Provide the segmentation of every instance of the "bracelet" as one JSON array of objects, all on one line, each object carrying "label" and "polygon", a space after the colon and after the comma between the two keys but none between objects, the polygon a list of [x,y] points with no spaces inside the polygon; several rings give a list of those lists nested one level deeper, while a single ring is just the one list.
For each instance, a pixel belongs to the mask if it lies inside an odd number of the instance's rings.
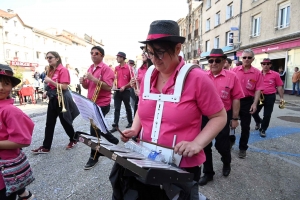
[{"label": "bracelet", "polygon": [[232,120],[239,120],[239,118],[232,118]]}]

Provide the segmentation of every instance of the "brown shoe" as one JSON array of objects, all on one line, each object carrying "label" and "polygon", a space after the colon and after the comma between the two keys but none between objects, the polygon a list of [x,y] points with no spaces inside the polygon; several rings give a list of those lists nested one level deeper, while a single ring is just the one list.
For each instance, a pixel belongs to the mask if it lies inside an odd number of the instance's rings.
[{"label": "brown shoe", "polygon": [[46,149],[42,146],[39,147],[39,148],[31,150],[33,154],[46,154],[50,152],[50,150],[48,149]]},{"label": "brown shoe", "polygon": [[77,142],[76,141],[72,141],[67,145],[66,150],[72,149],[75,145],[76,147]]}]

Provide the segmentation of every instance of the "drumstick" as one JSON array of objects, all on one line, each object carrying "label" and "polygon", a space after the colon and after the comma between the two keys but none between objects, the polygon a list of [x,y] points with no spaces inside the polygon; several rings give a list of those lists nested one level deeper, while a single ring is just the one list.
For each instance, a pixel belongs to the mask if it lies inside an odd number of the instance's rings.
[{"label": "drumstick", "polygon": [[[141,140],[141,142],[145,142],[151,144],[165,148],[174,150],[174,148],[168,146],[162,145],[155,143],[143,140],[139,138],[136,138],[136,140],[140,142]],[[123,137],[128,138],[130,137],[125,136],[120,130],[117,126],[116,128],[117,130]]]}]

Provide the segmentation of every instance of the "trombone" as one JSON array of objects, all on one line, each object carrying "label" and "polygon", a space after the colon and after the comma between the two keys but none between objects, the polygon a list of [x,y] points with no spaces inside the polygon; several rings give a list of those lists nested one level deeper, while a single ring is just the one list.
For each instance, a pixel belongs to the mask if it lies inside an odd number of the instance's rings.
[{"label": "trombone", "polygon": [[67,112],[66,108],[65,110],[64,98],[62,90],[62,84],[59,84],[56,79],[57,86],[57,90],[58,102],[60,108],[62,105],[62,111],[60,112]]},{"label": "trombone", "polygon": [[263,105],[264,102],[263,102],[265,98],[264,97],[263,93],[261,92],[260,98],[259,101],[259,105]]},{"label": "trombone", "polygon": [[279,107],[280,109],[284,109],[285,108],[285,104],[286,104],[285,100],[281,100],[283,101],[280,101]]}]

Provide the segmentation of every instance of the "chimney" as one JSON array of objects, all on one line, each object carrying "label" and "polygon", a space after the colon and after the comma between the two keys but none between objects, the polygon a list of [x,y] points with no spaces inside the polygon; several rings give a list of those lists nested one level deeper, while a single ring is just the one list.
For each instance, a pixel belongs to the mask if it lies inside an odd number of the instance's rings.
[{"label": "chimney", "polygon": [[10,13],[14,13],[14,11],[10,9],[7,9],[7,12]]}]

